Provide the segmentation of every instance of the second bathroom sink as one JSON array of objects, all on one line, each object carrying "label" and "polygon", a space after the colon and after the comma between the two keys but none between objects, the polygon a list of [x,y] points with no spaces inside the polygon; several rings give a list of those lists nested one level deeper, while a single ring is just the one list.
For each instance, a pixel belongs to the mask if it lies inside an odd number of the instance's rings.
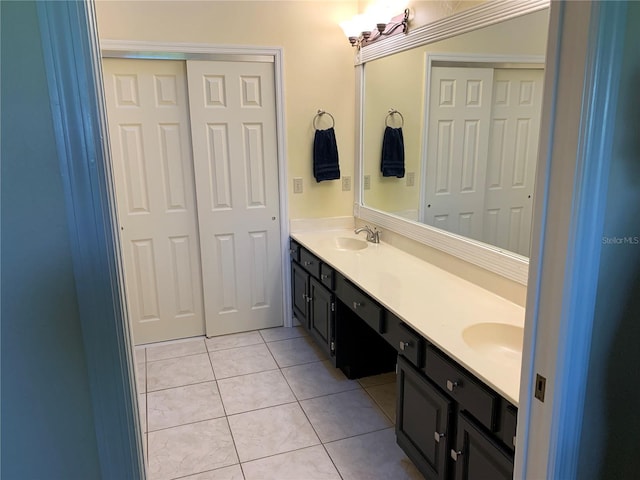
[{"label": "second bathroom sink", "polygon": [[498,361],[505,359],[520,361],[522,356],[523,336],[524,331],[522,327],[499,323],[485,322],[487,323],[480,323],[470,326],[463,330],[462,336],[466,344],[473,349],[481,353],[487,354],[492,359]]}]

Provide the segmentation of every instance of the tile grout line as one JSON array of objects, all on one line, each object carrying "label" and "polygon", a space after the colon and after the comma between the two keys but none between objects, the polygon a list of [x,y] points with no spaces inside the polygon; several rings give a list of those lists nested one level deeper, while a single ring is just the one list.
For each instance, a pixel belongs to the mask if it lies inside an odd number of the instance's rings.
[{"label": "tile grout line", "polygon": [[299,407],[303,413],[309,424],[313,430],[327,456],[330,460],[341,480],[344,480],[344,478],[338,467],[335,463],[333,459],[326,448],[324,443],[317,432],[315,427],[309,418],[306,411],[304,409],[301,404],[301,402],[298,398],[285,375],[281,372],[290,389],[296,398]]}]

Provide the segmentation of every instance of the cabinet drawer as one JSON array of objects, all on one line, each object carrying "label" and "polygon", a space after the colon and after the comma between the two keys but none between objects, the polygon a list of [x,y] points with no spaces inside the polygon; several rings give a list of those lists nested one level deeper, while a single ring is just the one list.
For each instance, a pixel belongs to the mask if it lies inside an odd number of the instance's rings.
[{"label": "cabinet drawer", "polygon": [[480,382],[454,362],[430,345],[426,348],[424,372],[440,387],[446,391],[459,402],[462,410],[466,410],[487,428],[496,432],[496,419],[499,412],[500,398],[497,394]]},{"label": "cabinet drawer", "polygon": [[314,255],[306,249],[301,247],[300,252],[300,262],[303,267],[311,274],[317,278],[321,277],[320,276],[320,269],[321,261]]},{"label": "cabinet drawer", "polygon": [[350,309],[355,313],[377,332],[381,332],[383,313],[382,307],[343,277],[338,275],[336,281],[336,293],[339,299]]},{"label": "cabinet drawer", "polygon": [[335,273],[334,269],[330,266],[322,262],[320,269],[320,279],[322,283],[328,288],[332,291],[334,289],[335,279]]},{"label": "cabinet drawer", "polygon": [[382,335],[397,351],[419,369],[422,365],[424,348],[424,341],[422,337],[407,326],[396,316],[392,313],[387,311],[383,323],[381,331]]},{"label": "cabinet drawer", "polygon": [[301,247],[300,246],[297,242],[292,239],[290,239],[290,247],[289,251],[291,260],[295,260],[293,261],[299,262],[300,258],[300,251]]}]

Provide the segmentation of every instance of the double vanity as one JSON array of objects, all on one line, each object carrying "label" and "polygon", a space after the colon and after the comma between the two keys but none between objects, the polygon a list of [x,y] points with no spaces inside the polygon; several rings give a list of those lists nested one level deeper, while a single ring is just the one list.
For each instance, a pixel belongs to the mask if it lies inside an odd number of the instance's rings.
[{"label": "double vanity", "polygon": [[290,241],[293,308],[295,317],[310,333],[334,364],[351,378],[392,371],[397,371],[397,405],[396,428],[397,442],[424,475],[428,479],[512,478],[524,318],[524,308],[385,243],[374,243],[359,237],[351,230],[325,230],[293,233]]}]

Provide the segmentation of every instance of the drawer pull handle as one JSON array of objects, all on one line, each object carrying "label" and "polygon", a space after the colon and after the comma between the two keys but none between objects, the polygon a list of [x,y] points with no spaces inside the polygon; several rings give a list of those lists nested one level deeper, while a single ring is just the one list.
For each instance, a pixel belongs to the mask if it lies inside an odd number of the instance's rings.
[{"label": "drawer pull handle", "polygon": [[411,346],[411,342],[401,341],[400,340],[399,347],[401,351],[406,351],[404,350],[408,349],[406,348]]},{"label": "drawer pull handle", "polygon": [[292,249],[289,250],[291,255],[294,255],[296,252],[296,250]]},{"label": "drawer pull handle", "polygon": [[439,443],[441,438],[445,437],[445,435],[444,433],[440,433],[436,431],[435,433],[434,431],[434,440],[438,443]]},{"label": "drawer pull handle", "polygon": [[311,261],[304,261],[303,264],[305,266],[309,266],[313,264],[315,262]]},{"label": "drawer pull handle", "polygon": [[446,385],[448,391],[453,392],[455,388],[460,386],[460,382],[456,381],[447,380]]},{"label": "drawer pull handle", "polygon": [[365,306],[364,305],[364,304],[360,302],[354,301],[353,304],[353,308],[356,309],[359,307]]},{"label": "drawer pull handle", "polygon": [[450,450],[450,455],[453,460],[457,462],[458,456],[464,455],[462,454],[464,453],[460,450],[461,451],[457,451],[453,449]]},{"label": "drawer pull handle", "polygon": [[324,280],[329,278],[330,276],[326,274],[321,274],[321,279],[323,279]]}]

